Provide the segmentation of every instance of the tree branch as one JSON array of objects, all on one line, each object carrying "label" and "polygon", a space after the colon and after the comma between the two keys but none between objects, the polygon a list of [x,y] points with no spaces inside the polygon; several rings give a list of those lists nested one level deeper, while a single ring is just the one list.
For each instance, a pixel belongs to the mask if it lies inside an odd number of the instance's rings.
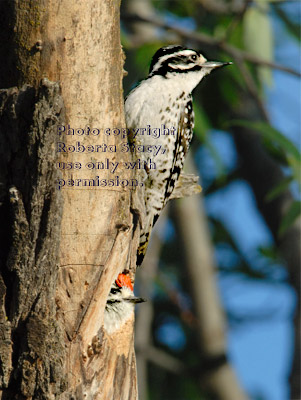
[{"label": "tree branch", "polygon": [[[231,366],[226,357],[227,349],[225,334],[226,325],[218,294],[214,272],[216,268],[214,259],[209,230],[200,197],[192,196],[175,202],[176,212],[175,211],[177,233],[183,246],[183,251],[185,259],[185,265],[191,287],[191,295],[193,300],[194,308],[198,321],[196,328],[199,352],[202,356],[202,367],[200,371],[201,383],[209,391],[213,393],[213,397],[220,400],[240,400],[249,398],[241,388]],[[186,161],[186,166],[193,173],[193,167],[189,157]]]},{"label": "tree branch", "polygon": [[260,58],[226,43],[225,43],[219,39],[216,39],[206,34],[197,32],[190,31],[180,28],[176,27],[165,22],[158,18],[149,17],[143,16],[136,14],[125,14],[121,17],[125,20],[135,22],[143,22],[152,24],[163,29],[170,30],[178,35],[183,38],[197,42],[199,44],[214,48],[223,51],[232,57],[243,60],[248,61],[256,65],[265,66],[274,69],[283,71],[298,77],[301,77],[301,73],[288,67],[275,63]]},{"label": "tree branch", "polygon": [[220,0],[213,1],[211,0],[197,0],[206,11],[211,13],[220,15],[235,14],[240,14],[244,6],[243,1],[237,2],[238,1],[233,1],[229,3],[224,2],[226,1]]},{"label": "tree branch", "polygon": [[241,8],[237,15],[233,18],[227,28],[226,33],[225,31],[224,41],[227,41],[228,39],[236,28],[243,18],[248,8],[249,4],[251,4],[252,0],[244,0],[244,3]]},{"label": "tree branch", "polygon": [[236,64],[241,73],[243,77],[248,90],[251,96],[254,100],[256,102],[257,106],[260,111],[262,115],[262,118],[267,122],[269,122],[269,117],[266,110],[263,102],[258,93],[258,89],[254,80],[248,69],[245,65],[243,61],[240,59],[236,59]]},{"label": "tree branch", "polygon": [[137,347],[138,355],[141,351],[143,353],[143,357],[147,359],[154,364],[172,373],[177,374],[181,374],[187,369],[185,365],[179,360],[164,351],[153,346],[149,345],[150,346],[139,348],[141,347]]}]

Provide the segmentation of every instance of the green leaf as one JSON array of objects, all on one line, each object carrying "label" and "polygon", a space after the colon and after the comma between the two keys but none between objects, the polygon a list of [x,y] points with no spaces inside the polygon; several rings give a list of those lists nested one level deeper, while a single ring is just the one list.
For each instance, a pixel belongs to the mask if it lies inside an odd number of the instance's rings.
[{"label": "green leaf", "polygon": [[278,197],[281,193],[285,191],[293,180],[295,178],[291,176],[284,179],[277,185],[266,195],[265,199],[268,203]]},{"label": "green leaf", "polygon": [[288,33],[295,39],[299,42],[301,41],[301,37],[300,33],[301,27],[299,23],[294,23],[296,22],[291,21],[289,17],[282,8],[278,5],[274,5],[274,9],[276,13],[281,20],[284,24],[286,28]]},{"label": "green leaf", "polygon": [[226,126],[241,126],[256,130],[260,133],[267,139],[279,145],[287,154],[289,159],[291,157],[296,161],[300,162],[300,154],[298,150],[295,145],[280,132],[268,124],[264,122],[254,122],[243,120],[231,120]]},{"label": "green leaf", "polygon": [[244,82],[241,74],[238,68],[234,65],[228,69],[227,74],[224,74],[219,81],[219,84],[223,98],[224,102],[232,107],[239,106],[239,97],[236,88],[244,88]]},{"label": "green leaf", "polygon": [[[252,279],[266,279],[270,276],[271,270],[269,264],[266,269],[265,267],[256,268],[256,261],[253,265],[248,262],[232,237],[230,233],[222,222],[216,219],[211,217],[210,220],[214,227],[213,232],[214,241],[217,245],[217,243],[227,245],[228,249],[233,251],[233,255],[237,257],[237,259],[230,268],[226,268],[224,271],[228,273],[242,274]],[[218,270],[223,271],[220,265]]]},{"label": "green leaf", "polygon": [[279,255],[276,247],[274,246],[259,246],[258,248],[258,252],[263,256],[271,260],[273,263],[278,262],[279,262]]},{"label": "green leaf", "polygon": [[197,103],[196,103],[194,107],[195,121],[195,134],[197,135],[201,142],[205,142],[207,138],[207,133],[211,127],[209,120],[206,114],[201,106]]},{"label": "green leaf", "polygon": [[301,173],[300,160],[297,160],[293,158],[291,158],[290,161],[290,165],[292,169],[294,177],[300,186],[301,184]]},{"label": "green leaf", "polygon": [[282,236],[287,230],[296,220],[300,215],[301,213],[301,201],[294,201],[291,205],[288,211],[282,220],[279,229],[279,235]]},{"label": "green leaf", "polygon": [[[244,30],[243,21],[241,21],[235,28],[234,30],[233,28],[229,39],[229,44],[233,44],[232,45],[241,49],[244,49],[245,47],[244,40],[244,36],[243,34]],[[233,18],[231,15],[231,21],[229,22],[230,24],[233,20]]]},{"label": "green leaf", "polygon": [[127,50],[130,49],[131,45],[131,43],[129,39],[128,40],[128,36],[122,29],[120,33],[121,41],[123,48]]},{"label": "green leaf", "polygon": [[241,179],[241,171],[238,169],[236,169],[227,173],[222,181],[220,177],[216,178],[206,189],[204,194],[207,195],[214,193],[219,190],[225,187],[232,182],[238,179]]},{"label": "green leaf", "polygon": [[221,157],[216,148],[210,141],[211,140],[207,140],[205,144],[209,151],[211,155],[211,156],[215,162],[216,167],[217,171],[217,180],[222,182],[223,181],[225,180],[226,176],[226,169]]},{"label": "green leaf", "polygon": [[144,75],[148,74],[151,61],[152,57],[159,48],[166,44],[162,42],[150,42],[152,43],[147,43],[140,47],[136,52],[136,63],[138,67]]},{"label": "green leaf", "polygon": [[[264,60],[272,62],[273,60],[273,34],[270,19],[268,13],[269,7],[267,2],[262,0],[253,6],[248,8],[245,14],[243,21],[244,35],[243,34],[246,50],[252,54]],[[270,68],[264,67],[259,67],[259,78],[263,84],[272,85],[272,76]]]}]

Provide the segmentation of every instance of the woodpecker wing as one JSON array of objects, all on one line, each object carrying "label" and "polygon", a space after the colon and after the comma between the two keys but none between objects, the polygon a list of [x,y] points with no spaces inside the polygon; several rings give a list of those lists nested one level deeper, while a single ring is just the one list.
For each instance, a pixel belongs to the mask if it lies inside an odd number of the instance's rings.
[{"label": "woodpecker wing", "polygon": [[193,134],[194,122],[194,115],[192,103],[191,98],[186,104],[184,108],[181,110],[177,133],[177,137],[174,151],[172,168],[171,168],[169,177],[167,180],[165,187],[165,200],[164,205],[166,204],[170,196],[174,189],[179,176],[183,167],[185,157],[188,151]]},{"label": "woodpecker wing", "polygon": [[170,196],[174,189],[179,176],[183,167],[184,161],[189,148],[193,133],[194,121],[194,116],[191,97],[181,111],[178,125],[177,136],[173,153],[173,160],[169,175],[162,184],[162,190],[165,190],[163,203],[161,205],[159,210],[158,208],[154,214],[152,209],[151,211],[150,218],[145,227],[142,235],[141,235],[139,247],[137,251],[137,266],[141,265],[147,249],[150,236],[153,227],[158,219],[162,209],[166,204]]}]

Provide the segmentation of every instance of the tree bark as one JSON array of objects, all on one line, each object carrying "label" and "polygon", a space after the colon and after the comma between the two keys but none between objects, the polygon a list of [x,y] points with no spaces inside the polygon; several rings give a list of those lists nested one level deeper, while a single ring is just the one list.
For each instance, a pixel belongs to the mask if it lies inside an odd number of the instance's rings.
[{"label": "tree bark", "polygon": [[1,369],[1,399],[53,398],[65,388],[65,375],[62,365],[65,352],[63,341],[63,332],[55,317],[55,305],[54,301],[56,285],[62,198],[56,190],[54,182],[57,172],[54,165],[55,155],[54,143],[56,135],[56,125],[63,120],[63,104],[58,84],[49,82],[45,79],[36,91],[31,87],[25,86],[20,89],[14,88],[0,91],[1,132],[0,141],[2,166],[1,171],[1,248],[1,275],[0,279],[1,301],[1,333],[2,341],[0,349]]},{"label": "tree bark", "polygon": [[[1,253],[1,329],[3,341],[0,347],[2,366],[0,381],[3,399],[19,398],[46,399],[137,399],[135,355],[133,345],[133,321],[129,321],[121,332],[108,336],[102,327],[104,307],[111,285],[118,273],[126,269],[134,277],[136,251],[139,235],[136,212],[140,207],[130,189],[117,184],[116,180],[131,178],[120,165],[132,155],[118,151],[120,144],[127,138],[104,134],[104,128],[124,128],[122,85],[123,55],[120,44],[119,19],[119,4],[111,0],[105,2],[64,0],[59,3],[43,0],[33,3],[21,0],[15,2],[3,1],[0,6],[3,42],[0,47],[1,65],[0,87],[10,88],[1,92],[1,157],[2,163],[1,212],[4,222],[0,228],[3,247]],[[86,148],[93,145],[116,146],[116,152],[103,151],[96,153],[81,152],[57,153],[58,141],[67,146],[76,146],[76,141]],[[68,186],[66,182],[86,179],[90,183],[97,176],[101,179],[114,179],[116,184],[112,187]],[[99,135],[66,135],[68,127],[72,129],[99,128]],[[61,163],[81,163],[81,170],[57,170],[57,157]],[[86,165],[91,162],[110,167],[99,170],[89,169]],[[113,161],[120,163],[116,173],[112,172]]]}]

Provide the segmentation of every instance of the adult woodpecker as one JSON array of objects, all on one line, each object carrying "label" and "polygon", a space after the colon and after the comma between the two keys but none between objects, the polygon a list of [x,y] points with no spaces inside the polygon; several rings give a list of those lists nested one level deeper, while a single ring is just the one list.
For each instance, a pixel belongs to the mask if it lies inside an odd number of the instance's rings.
[{"label": "adult woodpecker", "polygon": [[146,211],[146,219],[141,231],[140,242],[137,254],[137,266],[141,265],[146,252],[152,228],[173,191],[180,174],[192,138],[194,125],[194,116],[191,92],[205,76],[215,69],[231,64],[227,62],[208,62],[204,56],[197,51],[177,45],[160,48],[153,56],[148,77],[129,93],[125,102],[125,113],[127,128],[134,132],[139,128],[145,128],[149,125],[152,129],[162,127],[162,125],[169,130],[169,134],[163,134],[158,137],[147,133],[132,135],[132,143],[145,149],[160,148],[160,152],[155,155],[150,152],[139,153],[140,160],[145,166],[155,162],[156,168],[145,168],[146,175],[144,182],[144,199]]}]

